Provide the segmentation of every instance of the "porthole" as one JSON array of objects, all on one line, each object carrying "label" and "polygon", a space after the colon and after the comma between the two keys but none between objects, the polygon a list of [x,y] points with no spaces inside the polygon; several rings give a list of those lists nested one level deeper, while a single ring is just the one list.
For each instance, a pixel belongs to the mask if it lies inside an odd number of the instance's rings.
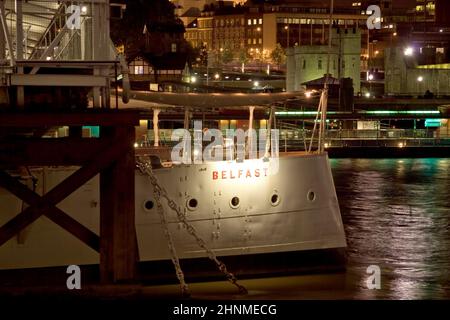
[{"label": "porthole", "polygon": [[313,191],[309,191],[307,195],[307,199],[311,202],[312,202],[316,199],[316,195]]},{"label": "porthole", "polygon": [[189,210],[194,210],[198,207],[198,203],[197,199],[193,198],[190,198],[187,202],[187,206]]},{"label": "porthole", "polygon": [[239,197],[235,196],[230,200],[230,204],[231,208],[235,209],[239,207],[240,203],[240,201]]},{"label": "porthole", "polygon": [[275,206],[279,204],[280,202],[280,196],[278,194],[274,193],[274,195],[273,193],[270,199],[272,206]]},{"label": "porthole", "polygon": [[154,207],[154,202],[152,200],[148,200],[144,202],[143,206],[146,211],[151,211]]}]

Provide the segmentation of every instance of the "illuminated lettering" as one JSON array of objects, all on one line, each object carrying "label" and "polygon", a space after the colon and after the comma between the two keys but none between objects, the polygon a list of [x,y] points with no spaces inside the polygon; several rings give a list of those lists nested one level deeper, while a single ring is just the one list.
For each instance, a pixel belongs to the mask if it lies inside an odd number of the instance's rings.
[{"label": "illuminated lettering", "polygon": [[253,169],[248,169],[242,170],[244,169],[235,170],[237,169],[223,170],[219,171],[215,170],[212,171],[212,180],[242,179],[246,179],[266,177],[269,175],[269,168],[257,168]]}]

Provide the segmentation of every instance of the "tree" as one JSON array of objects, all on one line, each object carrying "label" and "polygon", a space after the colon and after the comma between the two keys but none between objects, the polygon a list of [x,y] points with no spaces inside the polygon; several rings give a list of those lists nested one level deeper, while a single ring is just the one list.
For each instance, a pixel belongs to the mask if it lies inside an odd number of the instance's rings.
[{"label": "tree", "polygon": [[208,64],[208,51],[206,45],[202,44],[198,49],[199,49],[199,64],[203,66],[207,66]]},{"label": "tree", "polygon": [[244,48],[243,48],[239,50],[238,55],[239,62],[245,64],[250,60],[250,56],[248,52],[249,51]]},{"label": "tree", "polygon": [[278,67],[285,62],[286,56],[285,51],[279,43],[277,43],[277,45],[275,49],[271,52],[271,56],[270,54],[272,60]]},{"label": "tree", "polygon": [[[145,42],[144,31],[150,32],[156,32],[173,34],[184,33],[185,30],[182,21],[176,16],[174,11],[175,7],[169,0],[128,0],[126,3],[126,9],[122,19],[115,19],[111,20],[111,38],[116,47],[123,46],[126,55],[131,56],[145,49]],[[156,48],[162,44],[156,41],[150,44]]]},{"label": "tree", "polygon": [[189,66],[197,65],[201,64],[200,59],[200,48],[194,48],[190,43],[186,43],[185,50],[187,57],[187,61]]},{"label": "tree", "polygon": [[221,53],[221,61],[223,64],[227,64],[233,61],[234,55],[232,50],[229,45],[226,45],[222,52]]},{"label": "tree", "polygon": [[243,48],[239,50],[238,55],[238,59],[242,66],[241,69],[242,73],[245,73],[245,64],[250,60],[250,56],[248,52],[249,51],[244,48]]}]

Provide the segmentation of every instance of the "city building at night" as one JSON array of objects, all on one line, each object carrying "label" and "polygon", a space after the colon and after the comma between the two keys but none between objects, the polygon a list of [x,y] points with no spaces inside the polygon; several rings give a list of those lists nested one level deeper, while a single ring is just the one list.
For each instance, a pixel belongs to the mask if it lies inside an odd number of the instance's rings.
[{"label": "city building at night", "polygon": [[[341,29],[333,30],[332,37],[332,46],[330,54],[330,62],[329,71],[332,77],[339,78],[351,78],[353,81],[355,95],[361,90],[360,83],[360,77],[361,65],[360,61],[361,45],[361,31],[353,28],[348,29]],[[329,50],[328,45],[303,45],[294,47],[287,49],[287,73],[286,78],[288,91],[292,91],[299,90],[303,83],[322,77],[327,71],[327,57]]]},{"label": "city building at night", "polygon": [[185,39],[195,48],[199,48],[204,47],[208,50],[213,50],[213,31],[214,33],[213,24],[214,20],[213,15],[213,11],[205,10],[200,13],[200,16],[188,24],[186,27]]},{"label": "city building at night", "polygon": [[414,51],[410,55],[408,49],[400,47],[386,49],[386,64],[385,71],[386,75],[385,82],[385,93],[388,95],[415,95],[413,96],[423,95],[428,91],[435,95],[439,96],[443,95],[446,96],[450,95],[450,64],[446,63],[438,64],[427,64],[419,65],[418,58],[414,56]]},{"label": "city building at night", "polygon": [[[250,54],[254,59],[263,59],[268,57],[278,44],[285,48],[306,45],[325,45],[328,40],[329,8],[322,3],[307,1],[285,1],[282,5],[270,3],[262,5],[248,1],[244,6],[222,7],[213,10],[209,7],[209,13],[204,12],[194,23],[190,23],[186,29],[185,38],[195,47],[206,46],[212,50],[217,57],[226,48],[244,50]],[[343,3],[338,3],[334,11],[333,21],[334,27],[347,28],[365,29],[367,17],[361,8],[349,6]],[[366,54],[366,37],[361,37],[361,54]]]}]

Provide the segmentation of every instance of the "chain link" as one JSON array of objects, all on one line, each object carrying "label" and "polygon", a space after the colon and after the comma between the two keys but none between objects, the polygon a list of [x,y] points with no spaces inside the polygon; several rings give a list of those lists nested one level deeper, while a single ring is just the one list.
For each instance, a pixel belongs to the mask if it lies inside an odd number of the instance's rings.
[{"label": "chain link", "polygon": [[157,207],[157,211],[160,217],[161,222],[163,226],[166,239],[168,243],[168,247],[171,255],[171,259],[175,269],[177,277],[180,283],[180,285],[182,296],[186,297],[190,297],[189,289],[186,283],[184,278],[184,274],[180,264],[176,250],[168,227],[168,223],[164,214],[164,210],[161,203],[161,197],[160,190],[154,188],[154,192],[155,200]]},{"label": "chain link", "polygon": [[[197,243],[207,254],[209,259],[213,261],[221,272],[226,276],[227,280],[237,287],[240,294],[247,294],[248,292],[246,288],[238,283],[234,274],[228,271],[226,265],[218,259],[215,253],[208,247],[206,243],[197,233],[194,227],[187,221],[186,217],[176,203],[176,202],[169,197],[167,192],[164,187],[160,186],[153,172],[150,161],[144,161],[141,159],[137,159],[137,165],[141,172],[147,175],[154,189],[155,196],[157,197],[157,204],[161,205],[160,200],[161,197],[165,198],[168,204],[169,208],[175,212],[179,221],[184,225],[188,233],[195,239]],[[164,223],[167,224],[163,213]],[[169,246],[173,246],[172,242]]]}]

